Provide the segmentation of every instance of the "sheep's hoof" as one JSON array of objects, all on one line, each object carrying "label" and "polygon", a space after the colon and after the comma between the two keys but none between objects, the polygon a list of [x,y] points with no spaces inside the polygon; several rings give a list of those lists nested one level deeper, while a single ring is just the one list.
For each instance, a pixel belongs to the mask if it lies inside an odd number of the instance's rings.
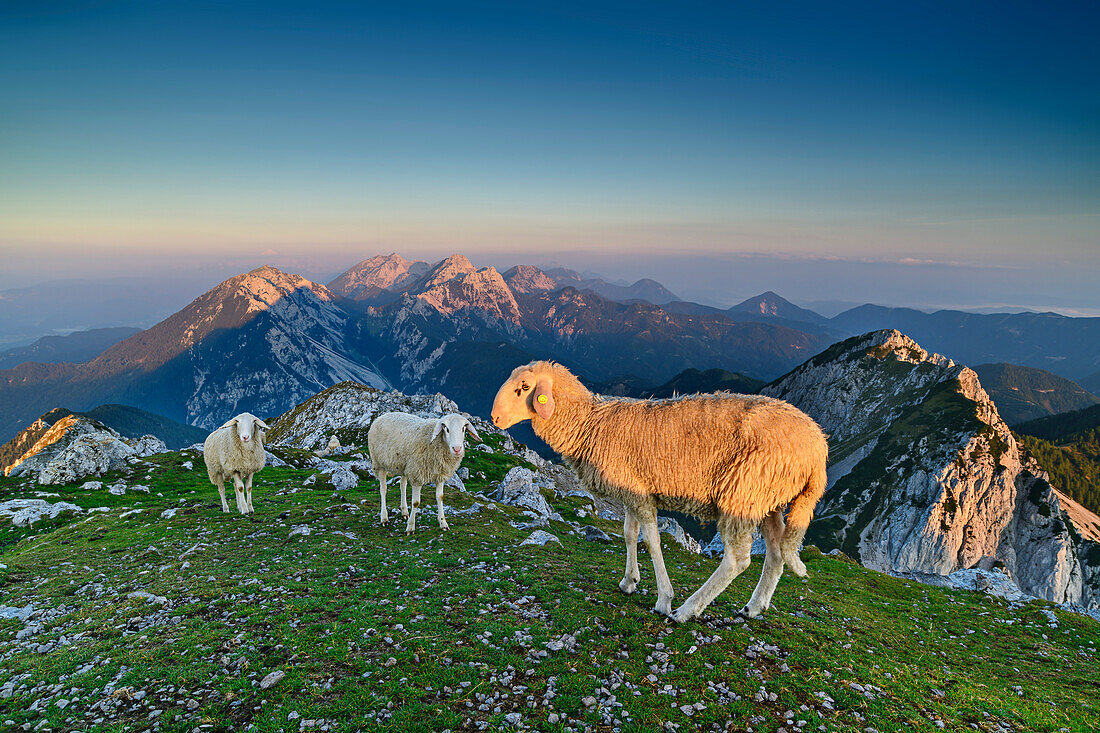
[{"label": "sheep's hoof", "polygon": [[406,531],[406,535],[411,535],[414,533],[415,529],[414,527],[407,527]]},{"label": "sheep's hoof", "polygon": [[659,600],[653,609],[654,612],[665,616],[672,616],[671,603],[671,599],[666,600]]},{"label": "sheep's hoof", "polygon": [[440,523],[439,527],[442,531],[446,531],[449,529],[449,525],[446,523]]},{"label": "sheep's hoof", "polygon": [[686,623],[695,617],[695,614],[686,609],[686,607],[682,607],[675,612],[669,615],[669,618],[676,623]]},{"label": "sheep's hoof", "polygon": [[403,519],[408,519],[409,515],[407,510],[402,510],[401,514]]},{"label": "sheep's hoof", "polygon": [[380,514],[380,521],[383,525],[384,524],[388,523],[389,519],[388,513],[386,514]]},{"label": "sheep's hoof", "polygon": [[637,581],[625,578],[619,582],[618,586],[621,592],[628,595],[633,594],[637,588]]},{"label": "sheep's hoof", "polygon": [[748,619],[756,618],[763,609],[752,610],[751,604],[743,607],[735,613],[737,614],[735,615]]},{"label": "sheep's hoof", "polygon": [[807,577],[807,568],[798,556],[796,555],[786,558],[787,564],[791,571],[798,577]]}]

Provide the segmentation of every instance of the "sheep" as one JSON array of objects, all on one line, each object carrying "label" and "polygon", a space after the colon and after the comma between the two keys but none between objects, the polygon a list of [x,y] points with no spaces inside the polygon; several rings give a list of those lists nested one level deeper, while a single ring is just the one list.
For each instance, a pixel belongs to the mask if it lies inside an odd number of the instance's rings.
[{"label": "sheep", "polygon": [[[752,597],[740,613],[750,619],[768,607],[785,563],[800,577],[807,574],[798,552],[816,505],[826,488],[827,436],[811,418],[786,402],[766,397],[723,393],[658,400],[634,400],[596,396],[562,365],[543,361],[517,367],[498,391],[492,409],[492,422],[501,429],[529,419],[536,434],[561,455],[590,491],[600,496],[623,501],[627,556],[625,574],[618,588],[628,595],[635,591],[640,577],[637,562],[639,525],[653,562],[659,593],[654,610],[682,623],[701,613],[750,563],[751,531],[760,524],[767,548],[763,571]],[[672,613],[673,590],[664,564],[656,520],[658,510],[674,510],[716,523],[724,544],[723,561],[705,584]]]},{"label": "sheep", "polygon": [[223,512],[230,512],[226,499],[224,482],[226,478],[232,478],[235,487],[237,508],[241,514],[253,513],[252,494],[253,475],[264,467],[266,458],[263,442],[268,424],[246,411],[233,418],[211,433],[204,442],[204,457],[210,481],[218,487]]},{"label": "sheep", "polygon": [[336,435],[333,435],[325,448],[319,448],[313,451],[316,456],[320,457],[324,457],[331,454],[335,451],[342,447]]},{"label": "sheep", "polygon": [[[368,448],[373,468],[380,485],[381,504],[380,519],[384,525],[389,519],[386,502],[386,482],[388,474],[400,474],[401,512],[407,519],[406,534],[412,534],[415,529],[416,512],[420,505],[421,486],[430,483],[435,483],[438,520],[441,530],[448,530],[442,498],[443,483],[454,474],[464,457],[464,432],[469,432],[473,438],[480,440],[479,434],[466,418],[458,414],[451,414],[438,419],[426,419],[402,412],[388,412],[375,419],[368,430]],[[412,484],[413,495],[412,512],[407,509],[406,484]]]}]

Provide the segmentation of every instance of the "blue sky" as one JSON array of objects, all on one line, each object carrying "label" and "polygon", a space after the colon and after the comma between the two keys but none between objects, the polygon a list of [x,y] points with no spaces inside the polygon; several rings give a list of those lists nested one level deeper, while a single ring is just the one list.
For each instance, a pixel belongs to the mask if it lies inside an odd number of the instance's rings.
[{"label": "blue sky", "polygon": [[[57,274],[126,274],[194,262],[223,270],[270,260],[321,273],[339,269],[380,250],[427,258],[461,250],[479,261],[559,261],[581,267],[596,261],[659,277],[670,259],[729,263],[727,273],[704,267],[698,277],[731,281],[729,299],[790,283],[790,270],[823,261],[910,266],[911,289],[897,301],[927,301],[937,268],[966,267],[992,293],[1003,270],[1046,272],[1030,293],[1012,293],[1020,303],[1100,310],[1100,295],[1081,285],[1081,272],[1100,274],[1100,103],[1096,5],[1043,3],[562,4],[46,2],[4,3],[0,15],[0,251],[9,262],[0,287]],[[863,299],[858,277],[838,293],[822,284],[804,298]],[[734,281],[747,257],[766,264],[750,282]],[[993,296],[936,295],[936,299],[980,305]]]}]

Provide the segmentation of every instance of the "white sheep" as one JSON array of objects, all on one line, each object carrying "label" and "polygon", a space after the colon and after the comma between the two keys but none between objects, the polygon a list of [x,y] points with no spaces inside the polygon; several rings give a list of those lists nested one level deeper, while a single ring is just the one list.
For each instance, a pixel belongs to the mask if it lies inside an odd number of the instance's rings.
[{"label": "white sheep", "polygon": [[[408,518],[406,532],[410,535],[415,529],[416,514],[420,504],[421,487],[431,482],[435,484],[439,528],[448,530],[442,498],[444,482],[454,474],[464,457],[464,431],[480,441],[480,435],[463,415],[451,414],[438,419],[426,419],[402,412],[390,412],[379,416],[373,421],[368,432],[368,449],[375,474],[379,482],[381,500],[380,519],[382,523],[388,522],[389,517],[386,502],[386,487],[387,475],[400,475],[401,515]],[[412,512],[407,507],[406,484],[412,485],[413,495]]]},{"label": "white sheep", "polygon": [[333,435],[325,448],[319,448],[314,450],[314,454],[319,457],[324,457],[331,454],[335,451],[341,448],[340,442],[336,435]]},{"label": "white sheep", "polygon": [[[760,524],[767,548],[763,570],[755,591],[742,613],[750,618],[768,607],[785,563],[800,577],[807,571],[797,552],[826,484],[827,440],[816,422],[790,404],[772,398],[725,393],[660,400],[606,399],[593,394],[566,368],[550,362],[536,362],[516,368],[495,396],[491,419],[501,429],[529,419],[536,434],[562,455],[590,492],[624,502],[627,563],[620,590],[633,594],[638,584],[637,541],[640,525],[654,565],[659,594],[654,610],[682,623],[700,613],[750,564],[751,532]],[[703,586],[673,614],[671,606],[673,592],[663,560],[656,521],[658,510],[674,510],[717,523],[725,548],[721,564]]]},{"label": "white sheep", "polygon": [[211,433],[204,442],[204,457],[210,481],[218,487],[223,511],[230,512],[226,499],[224,481],[228,478],[232,479],[235,487],[237,508],[242,515],[254,512],[252,501],[252,489],[253,475],[264,467],[266,458],[263,442],[268,425],[252,414],[245,412],[233,418]]}]

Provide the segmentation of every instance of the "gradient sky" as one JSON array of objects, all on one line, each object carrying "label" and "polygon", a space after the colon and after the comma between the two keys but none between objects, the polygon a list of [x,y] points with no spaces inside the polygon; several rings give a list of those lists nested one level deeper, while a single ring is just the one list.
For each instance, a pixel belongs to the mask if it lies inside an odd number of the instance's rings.
[{"label": "gradient sky", "polygon": [[[0,259],[0,289],[60,276],[140,273],[156,268],[248,269],[265,261],[332,273],[381,250],[428,258],[459,250],[482,262],[557,261],[580,268],[600,263],[609,276],[662,276],[674,262],[699,263],[698,280],[715,302],[774,288],[795,300],[828,298],[978,306],[995,301],[1089,312],[1100,308],[1100,52],[1097,5],[1045,3],[760,3],[748,5],[678,3],[438,3],[62,2],[32,0],[0,4]],[[874,282],[894,273],[913,281],[893,292]],[[691,267],[673,275],[681,291],[693,284]],[[839,272],[832,282],[815,282],[813,272]]]}]

